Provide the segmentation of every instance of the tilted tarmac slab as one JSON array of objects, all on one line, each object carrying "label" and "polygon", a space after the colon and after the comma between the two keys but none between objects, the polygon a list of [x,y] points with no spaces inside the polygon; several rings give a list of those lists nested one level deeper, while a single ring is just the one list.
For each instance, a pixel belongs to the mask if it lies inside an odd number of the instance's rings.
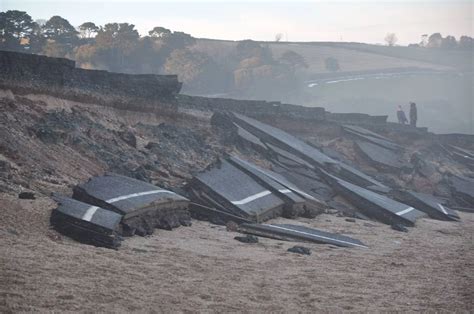
[{"label": "tilted tarmac slab", "polygon": [[428,214],[432,218],[443,220],[452,220],[456,221],[460,219],[459,215],[455,211],[451,209],[447,206],[443,205],[440,200],[433,196],[428,194],[415,192],[411,191],[397,191],[393,194],[395,194],[396,199],[400,201],[416,208]]},{"label": "tilted tarmac slab", "polygon": [[52,197],[58,204],[57,208],[53,210],[50,221],[53,227],[61,233],[83,243],[92,244],[96,246],[102,246],[112,248],[117,248],[120,246],[121,238],[119,235],[120,223],[123,216],[115,212],[88,204],[63,196],[56,195]]},{"label": "tilted tarmac slab", "polygon": [[354,142],[358,152],[369,162],[376,168],[386,171],[397,172],[410,168],[410,165],[401,161],[401,156],[393,151],[382,147],[372,143],[358,140],[354,141]]},{"label": "tilted tarmac slab", "polygon": [[324,166],[327,164],[333,164],[338,163],[313,147],[307,144],[303,141],[286,132],[251,118],[233,112],[234,121],[255,135],[261,140],[282,148],[292,153],[296,154],[300,157],[313,164],[314,163],[320,166]]},{"label": "tilted tarmac slab", "polygon": [[329,184],[337,190],[343,197],[347,199],[364,214],[377,220],[390,225],[397,224],[401,224],[409,226],[414,226],[416,219],[427,215],[422,212],[408,205],[401,203],[390,198],[368,190],[348,182],[326,173],[325,176]]},{"label": "tilted tarmac slab", "polygon": [[310,242],[324,244],[330,244],[342,247],[353,247],[368,248],[361,241],[345,236],[339,234],[331,233],[299,225],[285,224],[243,224],[239,226],[239,232],[265,237],[281,240]]},{"label": "tilted tarmac slab", "polygon": [[97,204],[103,207],[117,212],[123,215],[127,218],[137,215],[146,210],[152,209],[161,204],[172,204],[173,207],[182,208],[186,208],[187,204],[189,200],[169,190],[163,189],[149,183],[120,175],[111,174],[92,178],[88,182],[79,185],[74,188],[73,198],[80,200],[87,201],[92,204]]},{"label": "tilted tarmac slab", "polygon": [[368,135],[364,135],[347,129],[345,129],[348,134],[352,135],[357,138],[377,145],[381,147],[395,151],[403,151],[404,149],[403,147],[391,141],[384,140],[377,137],[372,136]]},{"label": "tilted tarmac slab", "polygon": [[294,155],[312,166],[318,166],[331,171],[337,170],[337,175],[342,177],[347,180],[359,185],[366,186],[372,185],[386,188],[386,186],[356,169],[339,161],[334,160],[310,145],[299,139],[277,128],[268,125],[251,118],[233,112],[234,121],[256,136],[272,150],[281,156],[294,161],[298,164],[302,162],[291,156]]},{"label": "tilted tarmac slab", "polygon": [[215,203],[210,205],[218,204],[221,210],[225,210],[234,215],[240,216],[257,222],[266,220],[281,215],[285,203],[277,195],[267,188],[258,183],[249,175],[225,160],[222,161],[210,169],[194,177],[190,185],[190,187],[199,198],[205,197],[209,201]]},{"label": "tilted tarmac slab", "polygon": [[283,213],[285,217],[293,217],[310,214],[308,213],[315,210],[320,212],[325,206],[324,202],[318,200],[314,197],[306,193],[294,184],[293,184],[281,175],[270,170],[261,168],[253,164],[234,156],[227,160],[240,169],[254,178],[257,182],[270,190],[283,200],[284,200],[287,205]]},{"label": "tilted tarmac slab", "polygon": [[455,196],[456,200],[461,206],[470,208],[474,208],[474,179],[470,178],[457,176],[453,175],[448,180],[451,190]]},{"label": "tilted tarmac slab", "polygon": [[317,178],[315,173],[307,171],[303,174],[296,170],[284,166],[277,163],[273,163],[272,169],[278,174],[286,178],[290,182],[298,187],[302,191],[307,195],[309,195],[319,200],[326,202],[332,199],[336,194],[332,187],[331,187],[324,181],[318,177]]},{"label": "tilted tarmac slab", "polygon": [[107,175],[92,178],[87,182],[74,187],[73,192],[73,198],[93,205],[114,211],[120,214],[124,215],[122,223],[125,226],[124,231],[126,235],[130,235],[137,234],[142,235],[151,234],[155,228],[167,229],[170,230],[181,225],[190,225],[190,216],[187,210],[189,201],[188,199],[173,192],[142,181],[127,177],[113,174],[105,174]]},{"label": "tilted tarmac slab", "polygon": [[347,125],[342,125],[342,126],[344,130],[348,130],[363,135],[375,137],[386,141],[391,141],[390,139],[379,134],[359,126],[351,125],[349,125],[345,124]]}]

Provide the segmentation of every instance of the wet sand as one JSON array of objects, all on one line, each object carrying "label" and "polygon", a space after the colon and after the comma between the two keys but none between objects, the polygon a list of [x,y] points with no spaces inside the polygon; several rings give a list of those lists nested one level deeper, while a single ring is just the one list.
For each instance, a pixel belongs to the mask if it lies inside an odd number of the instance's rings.
[{"label": "wet sand", "polygon": [[[154,235],[144,238],[138,236],[126,239],[118,251],[84,245],[73,241],[49,229],[49,215],[55,203],[47,198],[32,200],[20,200],[10,195],[0,193],[0,251],[0,312],[14,311],[159,312],[239,312],[388,311],[472,311],[474,295],[474,214],[460,213],[462,222],[446,222],[423,218],[407,233],[394,231],[388,226],[376,222],[359,220],[349,222],[343,217],[325,214],[313,219],[286,220],[282,218],[272,221],[303,224],[355,237],[367,244],[369,248],[339,248],[328,245],[290,242],[261,238],[259,244],[243,244],[233,239],[238,233],[226,231],[225,227],[212,225],[206,222],[193,221],[193,227],[182,227],[172,231],[156,230]],[[311,248],[313,255],[305,256],[287,252],[288,248],[298,244]]]}]

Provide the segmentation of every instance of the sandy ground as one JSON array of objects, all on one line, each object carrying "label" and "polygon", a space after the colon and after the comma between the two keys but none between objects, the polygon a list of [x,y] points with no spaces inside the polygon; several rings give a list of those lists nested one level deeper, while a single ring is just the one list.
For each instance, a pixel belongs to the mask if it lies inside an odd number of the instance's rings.
[{"label": "sandy ground", "polygon": [[193,227],[182,227],[171,232],[158,229],[153,236],[128,238],[118,251],[83,245],[61,236],[49,229],[48,219],[54,203],[46,197],[35,200],[19,200],[10,195],[0,194],[0,251],[0,312],[35,311],[138,312],[226,312],[363,311],[408,311],[431,310],[448,312],[473,310],[474,288],[474,214],[460,213],[462,221],[458,223],[423,219],[407,233],[397,232],[380,223],[363,221],[349,222],[342,217],[322,215],[313,220],[301,219],[292,222],[342,233],[362,240],[370,249],[337,248],[328,245],[302,244],[312,249],[312,255],[304,256],[285,251],[296,243],[260,238],[259,244],[244,244],[232,239],[237,233],[227,231],[224,227],[194,220]]}]

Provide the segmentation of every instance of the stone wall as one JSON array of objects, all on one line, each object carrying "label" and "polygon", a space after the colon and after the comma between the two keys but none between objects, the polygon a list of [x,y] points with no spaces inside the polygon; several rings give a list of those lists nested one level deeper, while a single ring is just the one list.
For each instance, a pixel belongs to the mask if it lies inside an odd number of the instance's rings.
[{"label": "stone wall", "polygon": [[74,61],[60,58],[54,58],[38,55],[4,51],[0,51],[0,87],[11,89],[21,93],[43,93],[83,102],[90,102],[122,109],[149,111],[160,105],[172,106],[176,103],[175,99],[181,88],[181,84],[177,79],[177,75],[154,75],[150,74],[142,75],[123,74],[97,70],[88,70],[76,68]]}]

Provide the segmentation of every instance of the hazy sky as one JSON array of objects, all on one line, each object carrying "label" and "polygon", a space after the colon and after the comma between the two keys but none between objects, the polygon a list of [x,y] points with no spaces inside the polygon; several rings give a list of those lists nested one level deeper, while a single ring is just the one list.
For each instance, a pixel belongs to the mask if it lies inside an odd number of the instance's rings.
[{"label": "hazy sky", "polygon": [[421,34],[441,32],[443,36],[450,34],[457,38],[461,35],[473,36],[474,1],[439,0],[425,1],[394,0],[390,1],[337,1],[213,1],[139,1],[123,0],[119,1],[65,0],[60,1],[48,0],[0,0],[0,11],[15,9],[26,11],[35,19],[47,19],[56,14],[68,19],[75,27],[88,20],[100,25],[110,22],[126,22],[135,24],[142,36],[155,26],[163,26],[174,30],[183,31],[197,37],[239,40],[243,39],[266,40],[274,40],[276,33],[284,33],[284,40],[295,41],[352,41],[374,43],[382,43],[386,33],[393,32],[397,34],[400,44],[419,42]]}]

